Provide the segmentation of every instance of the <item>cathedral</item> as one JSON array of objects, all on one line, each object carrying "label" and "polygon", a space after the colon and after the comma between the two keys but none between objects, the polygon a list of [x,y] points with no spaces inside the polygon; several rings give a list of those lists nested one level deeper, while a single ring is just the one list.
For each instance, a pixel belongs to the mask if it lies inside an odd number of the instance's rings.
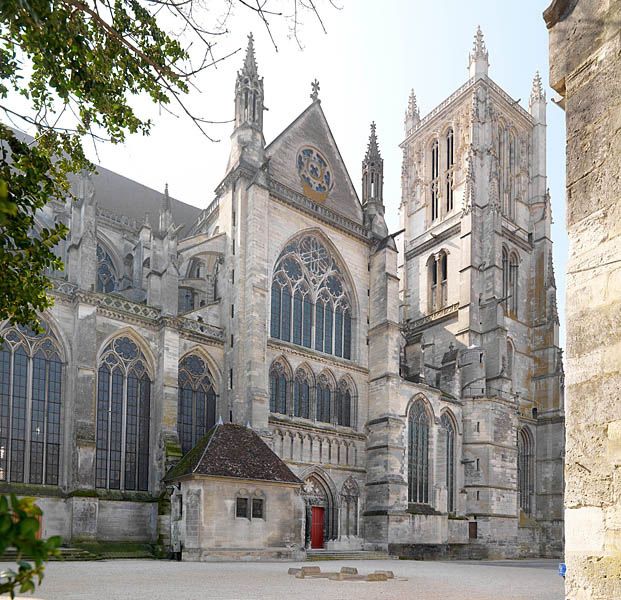
[{"label": "cathedral", "polygon": [[383,164],[374,123],[362,164],[360,197],[340,154],[314,84],[310,104],[269,144],[263,136],[264,89],[251,36],[235,85],[235,119],[227,168],[210,204],[201,210],[103,169],[74,178],[75,201],[55,199],[36,217],[38,228],[59,220],[69,226],[69,237],[57,247],[66,269],[51,274],[54,306],[42,316],[43,333],[4,325],[0,350],[0,491],[36,496],[43,511],[43,536],[60,534],[68,545],[86,542],[147,542],[187,560],[252,559],[302,559],[307,553],[370,550],[408,558],[560,556],[563,542],[562,510],[564,434],[563,375],[550,230],[551,206],[546,183],[546,100],[537,74],[526,111],[488,76],[488,52],[479,29],[469,56],[469,80],[423,118],[412,91],[405,116],[399,233],[390,233],[385,223]]}]

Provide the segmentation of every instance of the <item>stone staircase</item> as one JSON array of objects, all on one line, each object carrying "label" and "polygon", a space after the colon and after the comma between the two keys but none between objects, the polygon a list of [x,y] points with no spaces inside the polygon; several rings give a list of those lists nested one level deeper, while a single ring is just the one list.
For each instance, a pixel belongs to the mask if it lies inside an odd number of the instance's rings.
[{"label": "stone staircase", "polygon": [[[100,560],[104,557],[79,548],[70,548],[63,547],[59,548],[60,554],[54,557],[50,557],[50,561],[87,561]],[[9,548],[2,554],[2,562],[16,562],[18,556],[17,551],[13,548]],[[22,556],[22,560],[29,560],[28,556]]]},{"label": "stone staircase", "polygon": [[309,561],[334,560],[392,560],[396,558],[385,552],[378,551],[348,550],[341,550],[337,551],[331,550],[308,550],[306,560]]}]

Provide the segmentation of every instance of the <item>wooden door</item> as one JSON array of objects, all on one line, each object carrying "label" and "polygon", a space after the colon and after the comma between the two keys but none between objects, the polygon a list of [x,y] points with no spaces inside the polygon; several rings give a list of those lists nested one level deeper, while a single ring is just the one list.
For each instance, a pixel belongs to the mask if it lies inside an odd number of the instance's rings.
[{"label": "wooden door", "polygon": [[324,515],[325,509],[321,507],[312,506],[311,523],[311,548],[315,549],[318,548],[323,548],[324,544]]}]

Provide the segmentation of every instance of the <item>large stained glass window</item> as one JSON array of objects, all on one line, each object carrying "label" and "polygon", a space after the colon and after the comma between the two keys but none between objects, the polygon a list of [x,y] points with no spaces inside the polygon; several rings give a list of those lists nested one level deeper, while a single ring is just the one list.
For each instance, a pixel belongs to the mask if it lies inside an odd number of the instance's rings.
[{"label": "large stained glass window", "polygon": [[447,493],[447,512],[451,514],[455,512],[455,445],[455,428],[453,420],[446,412],[441,417],[441,427],[443,435],[443,448],[445,456],[445,474]]},{"label": "large stained glass window", "polygon": [[151,380],[143,353],[135,342],[126,335],[114,339],[106,347],[101,357],[98,372],[97,400],[96,467],[96,487],[102,488],[147,491],[149,484],[149,445]]},{"label": "large stained glass window", "polygon": [[290,378],[288,375],[288,370],[281,360],[276,360],[272,365],[270,369],[270,411],[274,413],[287,414],[290,403],[289,398]]},{"label": "large stained glass window", "polygon": [[286,245],[277,262],[272,282],[271,297],[271,320],[270,333],[272,337],[348,359],[351,359],[352,333],[352,310],[349,295],[345,288],[342,272],[324,244],[316,236],[306,235]]},{"label": "large stained glass window", "polygon": [[183,454],[187,453],[205,434],[216,423],[216,395],[213,377],[203,358],[195,354],[187,355],[180,363],[178,379],[178,433]]},{"label": "large stained glass window", "polygon": [[43,322],[43,332],[38,333],[23,327],[9,328],[0,332],[5,341],[0,346],[0,481],[37,484],[58,485],[59,479],[61,432],[61,415],[63,364],[58,340]]}]

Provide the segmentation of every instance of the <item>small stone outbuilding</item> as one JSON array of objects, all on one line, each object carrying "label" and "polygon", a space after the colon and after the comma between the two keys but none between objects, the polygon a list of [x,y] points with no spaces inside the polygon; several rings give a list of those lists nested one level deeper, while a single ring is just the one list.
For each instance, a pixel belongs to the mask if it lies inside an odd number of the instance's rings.
[{"label": "small stone outbuilding", "polygon": [[201,561],[230,559],[253,560],[298,560],[304,558],[304,503],[301,496],[302,483],[285,464],[252,429],[234,424],[217,424],[166,475],[165,482],[172,487],[171,534],[173,550],[181,553],[182,560]]}]

